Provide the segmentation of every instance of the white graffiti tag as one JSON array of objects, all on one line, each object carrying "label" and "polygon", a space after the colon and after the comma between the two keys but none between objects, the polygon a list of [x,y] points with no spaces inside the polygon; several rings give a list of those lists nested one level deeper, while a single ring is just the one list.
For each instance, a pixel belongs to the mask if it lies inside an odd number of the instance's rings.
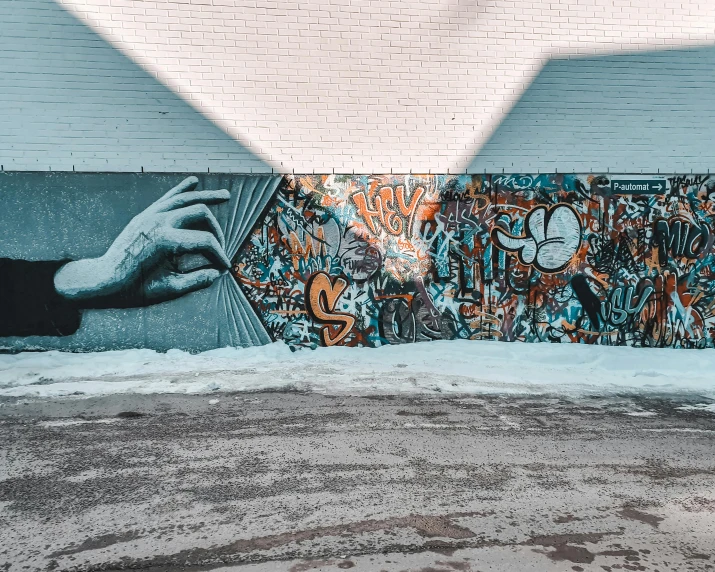
[{"label": "white graffiti tag", "polygon": [[493,228],[492,237],[497,247],[508,252],[516,253],[520,262],[525,265],[533,265],[537,270],[547,273],[554,273],[564,270],[578,250],[581,239],[581,223],[578,215],[571,205],[560,204],[549,207],[537,206],[528,213],[525,220],[525,236],[514,236],[498,226]]}]

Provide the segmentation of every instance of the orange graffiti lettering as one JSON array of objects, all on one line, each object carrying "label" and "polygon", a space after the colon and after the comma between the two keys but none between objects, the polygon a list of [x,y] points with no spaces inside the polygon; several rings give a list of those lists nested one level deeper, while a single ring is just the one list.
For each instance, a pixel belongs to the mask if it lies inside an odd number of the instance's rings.
[{"label": "orange graffiti lettering", "polygon": [[372,190],[368,196],[363,190],[352,195],[352,199],[358,210],[358,215],[362,218],[373,233],[378,235],[379,231],[377,224],[378,220],[387,232],[393,235],[401,235],[405,229],[405,221],[407,225],[407,235],[411,234],[414,216],[419,204],[425,192],[423,187],[416,188],[408,202],[404,185],[399,185],[394,188],[387,186],[381,188],[375,197]]},{"label": "orange graffiti lettering", "polygon": [[376,204],[381,216],[381,221],[384,227],[393,235],[400,235],[403,228],[403,220],[397,215],[397,211],[393,209],[395,200],[393,191],[391,187],[384,187],[379,190],[379,195],[376,199]]},{"label": "orange graffiti lettering", "polygon": [[299,268],[298,264],[299,258],[306,260],[312,256],[316,257],[323,256],[327,254],[325,237],[323,227],[317,227],[315,238],[306,233],[305,238],[305,244],[302,244],[295,231],[291,231],[288,239],[293,265],[296,270]]},{"label": "orange graffiti lettering", "polygon": [[335,311],[337,300],[347,287],[348,283],[343,277],[336,277],[333,282],[330,276],[322,271],[311,276],[306,285],[306,309],[311,317],[316,321],[326,325],[321,328],[321,339],[324,345],[329,347],[338,344],[347,336],[355,324],[355,317],[347,313]]}]

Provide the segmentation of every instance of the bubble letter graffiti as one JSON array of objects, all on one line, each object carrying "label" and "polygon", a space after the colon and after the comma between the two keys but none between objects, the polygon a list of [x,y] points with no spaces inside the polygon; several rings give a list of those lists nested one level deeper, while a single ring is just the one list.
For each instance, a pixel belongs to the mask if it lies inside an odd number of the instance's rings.
[{"label": "bubble letter graffiti", "polygon": [[526,231],[524,236],[514,236],[497,227],[493,228],[492,236],[496,246],[504,251],[516,253],[521,263],[525,265],[533,265],[536,269],[546,273],[555,273],[565,269],[579,248],[581,237],[581,224],[577,213],[570,205],[560,204],[551,207],[537,206],[528,213],[525,220]]},{"label": "bubble letter graffiti", "polygon": [[306,309],[314,320],[322,324],[326,324],[321,330],[321,340],[327,346],[336,345],[346,337],[355,324],[355,318],[350,314],[334,311],[337,300],[347,287],[347,281],[341,277],[336,277],[333,282],[328,274],[319,272],[312,276],[306,285]]}]

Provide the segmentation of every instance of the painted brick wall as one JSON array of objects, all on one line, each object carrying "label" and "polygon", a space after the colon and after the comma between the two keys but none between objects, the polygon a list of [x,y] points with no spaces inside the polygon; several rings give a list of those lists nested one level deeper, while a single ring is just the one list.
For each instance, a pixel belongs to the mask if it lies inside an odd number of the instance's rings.
[{"label": "painted brick wall", "polygon": [[303,2],[267,0],[0,0],[0,159],[4,169],[225,171],[332,172],[653,172],[709,172],[715,163],[715,4],[710,0],[679,2],[644,0],[308,0]]}]

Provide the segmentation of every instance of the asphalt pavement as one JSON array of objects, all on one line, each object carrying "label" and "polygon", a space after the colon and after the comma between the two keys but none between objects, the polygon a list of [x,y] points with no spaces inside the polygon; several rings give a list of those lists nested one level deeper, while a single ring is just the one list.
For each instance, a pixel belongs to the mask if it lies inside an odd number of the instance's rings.
[{"label": "asphalt pavement", "polygon": [[697,408],[694,396],[579,398],[539,397],[343,396],[280,392],[200,395],[132,395],[54,400],[6,399],[0,403],[0,570],[15,572],[64,570],[78,572],[107,570],[285,572],[356,570],[433,572],[476,571],[695,571],[715,569],[715,413]]}]

